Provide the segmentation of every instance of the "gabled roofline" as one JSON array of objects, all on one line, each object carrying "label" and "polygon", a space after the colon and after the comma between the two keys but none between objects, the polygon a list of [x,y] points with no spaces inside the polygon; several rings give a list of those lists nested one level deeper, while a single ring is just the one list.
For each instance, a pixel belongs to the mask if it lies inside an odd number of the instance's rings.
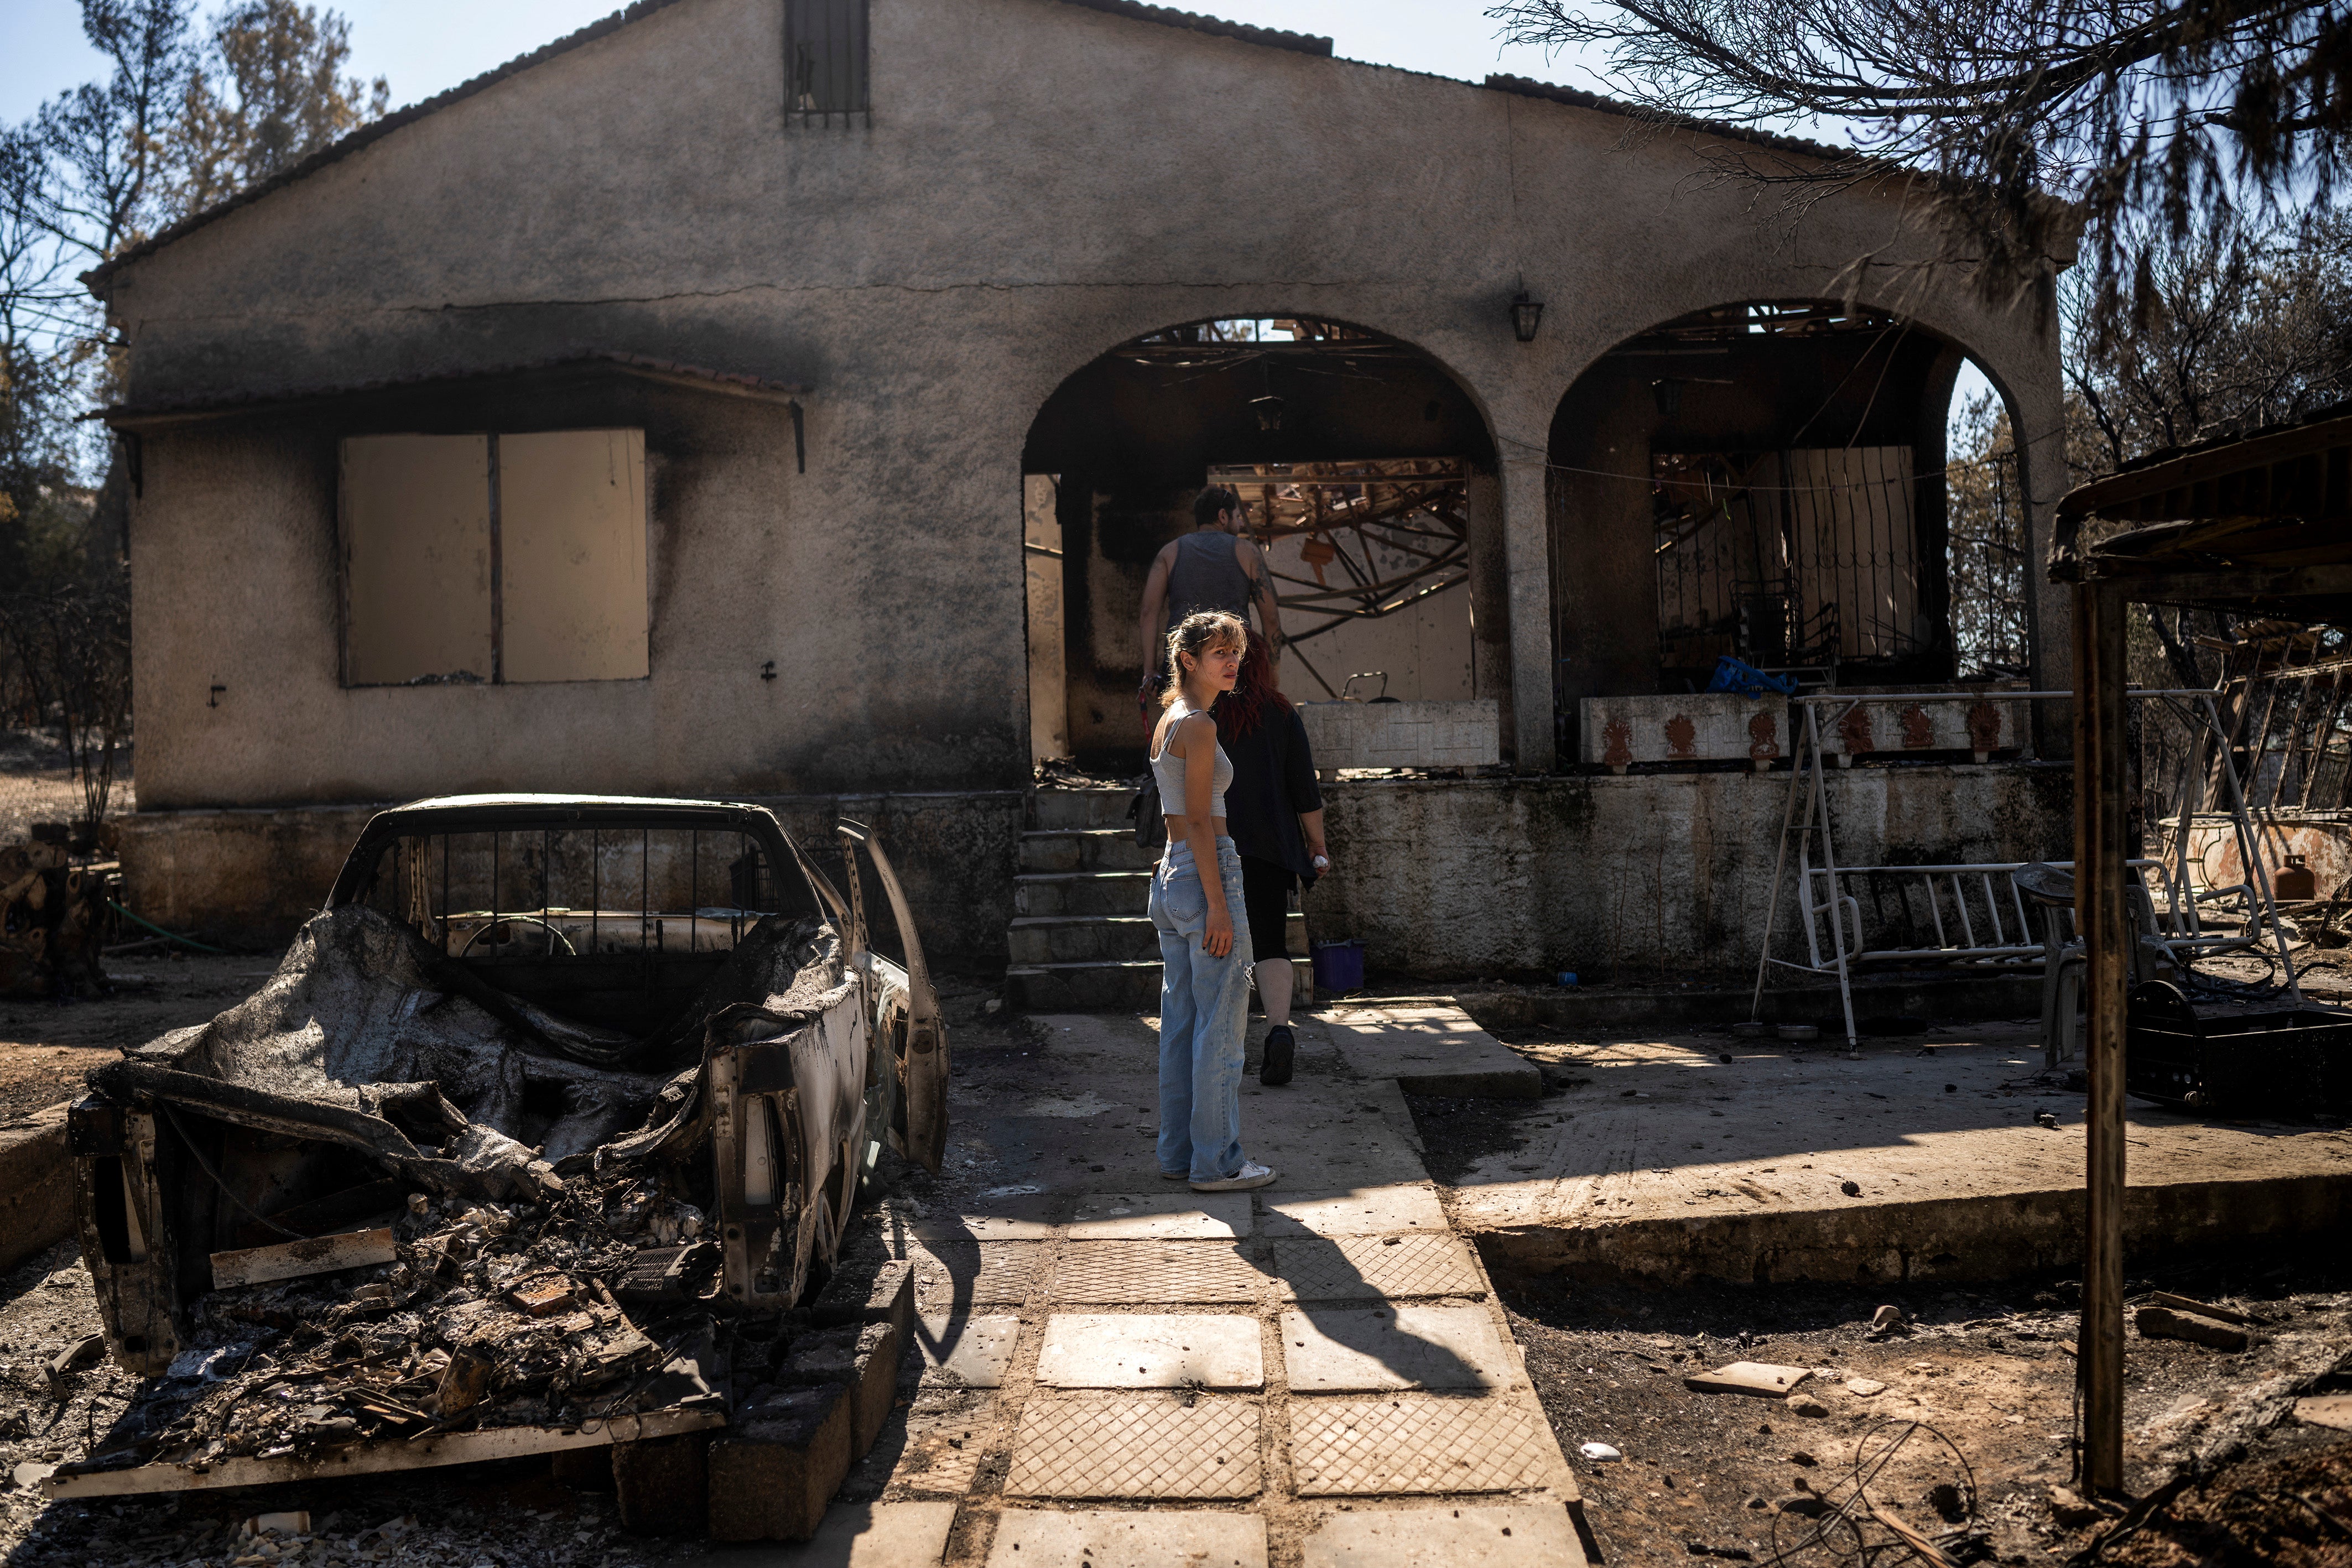
[{"label": "gabled roofline", "polygon": [[[227,215],[354,153],[392,133],[533,67],[622,30],[626,26],[680,3],[677,0],[635,0],[624,9],[425,100],[363,125],[274,175],[188,216],[80,275],[80,280],[96,296],[118,271]],[[1135,0],[1056,0],[1061,4],[1129,19],[1335,60],[1332,38],[1257,26]],[[1582,90],[1494,73],[1472,86],[1633,119],[1656,119],[1635,106]],[[1694,120],[1659,121],[1811,158],[1853,159],[1854,151],[1726,124]],[[1338,62],[1374,69],[1396,68],[1339,58]],[[1430,73],[1406,71],[1435,80],[1456,81]]]},{"label": "gabled roofline", "polygon": [[79,278],[94,295],[117,270],[160,250],[189,234],[353,153],[400,129],[484,90],[513,75],[614,33],[632,23],[678,4],[680,0],[635,0],[624,9],[435,96],[363,125],[284,170],[207,208],[196,212],[80,275]]},{"label": "gabled roofline", "polygon": [[[1828,160],[1855,160],[1864,157],[1854,150],[1712,120],[1658,114],[1624,101],[1583,90],[1500,73],[1488,75],[1480,85],[1489,89],[1555,102],[1654,124],[1663,129],[1701,131],[1811,158]],[[1888,172],[1906,172],[1898,165],[1886,164]]]},{"label": "gabled roofline", "polygon": [[1263,27],[1132,0],[1061,0],[1066,4],[1117,16],[1327,58],[1334,54],[1332,38]]}]

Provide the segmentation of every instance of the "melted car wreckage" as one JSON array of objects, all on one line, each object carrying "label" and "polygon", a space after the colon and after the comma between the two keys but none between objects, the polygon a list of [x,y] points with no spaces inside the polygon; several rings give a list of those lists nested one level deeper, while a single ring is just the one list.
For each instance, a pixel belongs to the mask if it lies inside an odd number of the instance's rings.
[{"label": "melted car wreckage", "polygon": [[[860,1187],[885,1142],[936,1172],[944,1141],[947,1041],[903,893],[884,850],[857,824],[839,825],[845,879],[838,889],[767,810],[748,804],[519,796],[426,800],[377,815],[269,982],[207,1024],[170,1033],[95,1073],[69,1115],[82,1241],[114,1359],[150,1381],[97,1452],[47,1483],[65,1497],[226,1486],[576,1449],[609,1450],[625,1518],[670,1531],[702,1521],[678,1500],[707,1484],[715,1534],[803,1535],[837,1479],[808,1453],[871,1443],[912,1317],[904,1270],[835,1269]],[[903,965],[868,946],[861,860],[890,904]],[[760,1495],[747,1501],[719,1478],[730,1467]]]}]

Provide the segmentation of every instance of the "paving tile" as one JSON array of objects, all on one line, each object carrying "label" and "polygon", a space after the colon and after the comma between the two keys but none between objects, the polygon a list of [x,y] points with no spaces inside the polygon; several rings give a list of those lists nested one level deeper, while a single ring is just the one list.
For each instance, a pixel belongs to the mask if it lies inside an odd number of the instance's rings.
[{"label": "paving tile", "polygon": [[916,1339],[926,1362],[926,1381],[946,1381],[974,1388],[1000,1388],[1012,1357],[1020,1325],[1018,1316],[922,1313]]},{"label": "paving tile", "polygon": [[1160,1512],[1008,1510],[1000,1514],[986,1568],[1265,1568],[1268,1561],[1264,1519],[1252,1514],[1203,1511]]},{"label": "paving tile", "polygon": [[998,1445],[1004,1424],[996,1396],[934,1387],[919,1392],[908,1413],[907,1442],[893,1469],[889,1483],[916,1493],[961,1497],[971,1491],[979,1465]]},{"label": "paving tile", "polygon": [[1304,1543],[1303,1568],[1460,1568],[1466,1563],[1484,1568],[1584,1568],[1587,1561],[1568,1511],[1557,1504],[1360,1511],[1328,1514]]},{"label": "paving tile", "polygon": [[1245,1397],[1144,1393],[1123,1395],[1033,1396],[1022,1411],[1006,1490],[1012,1495],[1081,1498],[1246,1498],[1260,1491],[1259,1401]]},{"label": "paving tile", "polygon": [[1036,1376],[1040,1385],[1076,1388],[1173,1388],[1255,1389],[1264,1385],[1260,1328],[1256,1318],[1222,1314],[1165,1315],[1055,1314],[1049,1318]]},{"label": "paving tile", "polygon": [[941,1562],[959,1505],[953,1502],[916,1501],[891,1503],[835,1503],[827,1510],[813,1539],[794,1546],[768,1542],[698,1554],[691,1561],[716,1568],[931,1568]]},{"label": "paving tile", "polygon": [[1473,1493],[1536,1489],[1561,1484],[1566,1470],[1551,1431],[1529,1397],[1510,1395],[1476,1396],[1402,1394],[1377,1399],[1295,1399],[1288,1406],[1296,1490],[1302,1496]]},{"label": "paving tile", "polygon": [[1490,1312],[1485,1308],[1404,1307],[1365,1310],[1285,1311],[1280,1319],[1282,1348],[1289,1385],[1294,1392],[1353,1392],[1388,1389],[1507,1387],[1521,1381],[1515,1360],[1505,1351]]},{"label": "paving tile", "polygon": [[928,1310],[944,1311],[952,1306],[1019,1304],[1031,1295],[1050,1249],[1037,1242],[937,1242],[908,1247],[905,1255],[915,1268],[919,1305]]},{"label": "paving tile", "polygon": [[1423,1183],[1402,1183],[1321,1193],[1268,1194],[1265,1231],[1268,1236],[1339,1236],[1412,1233],[1443,1234],[1451,1230],[1433,1187]]},{"label": "paving tile", "polygon": [[1055,1270],[1053,1296],[1056,1301],[1133,1304],[1254,1302],[1264,1290],[1266,1276],[1231,1241],[1073,1241],[1063,1248]]},{"label": "paving tile", "polygon": [[1068,1205],[1066,1195],[1030,1194],[992,1201],[971,1213],[934,1215],[908,1223],[907,1234],[922,1242],[954,1241],[965,1242],[1049,1239]]},{"label": "paving tile", "polygon": [[1307,1301],[1432,1296],[1484,1297],[1487,1284],[1465,1242],[1452,1234],[1379,1237],[1293,1238],[1272,1243],[1278,1292],[1289,1299]]},{"label": "paving tile", "polygon": [[1089,1196],[1079,1198],[1068,1235],[1076,1240],[1213,1239],[1235,1239],[1252,1234],[1252,1207],[1248,1193],[1195,1194],[1182,1189],[1158,1193]]}]

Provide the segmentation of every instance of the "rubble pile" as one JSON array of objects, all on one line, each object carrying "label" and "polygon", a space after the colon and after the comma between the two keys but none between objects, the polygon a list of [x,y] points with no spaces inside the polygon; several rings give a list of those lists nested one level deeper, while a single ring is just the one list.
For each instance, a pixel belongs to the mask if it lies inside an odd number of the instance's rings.
[{"label": "rubble pile", "polygon": [[411,1439],[435,1433],[513,1426],[588,1427],[616,1414],[712,1401],[716,1391],[703,1374],[713,1341],[740,1336],[712,1316],[719,1261],[697,1206],[662,1195],[656,1180],[574,1176],[549,1203],[440,1201],[415,1193],[393,1227],[397,1260],[375,1267],[214,1291],[200,1301],[191,1341],[117,1427],[113,1441],[86,1469],[163,1462],[204,1469],[226,1457],[275,1458],[365,1438]]}]

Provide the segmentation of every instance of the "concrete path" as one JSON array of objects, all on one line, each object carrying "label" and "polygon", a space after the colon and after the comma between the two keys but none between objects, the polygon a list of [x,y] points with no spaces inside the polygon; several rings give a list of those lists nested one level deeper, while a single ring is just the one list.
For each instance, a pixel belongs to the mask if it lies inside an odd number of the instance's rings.
[{"label": "concrete path", "polygon": [[[917,1264],[926,1371],[899,1439],[888,1435],[872,1464],[891,1467],[878,1502],[836,1506],[824,1537],[806,1547],[713,1554],[730,1563],[1073,1568],[1333,1568],[1395,1564],[1582,1565],[1575,1489],[1475,1252],[1450,1229],[1417,1151],[1412,1122],[1394,1079],[1359,1076],[1319,1017],[1301,1022],[1299,1071],[1289,1088],[1243,1090],[1244,1147],[1282,1172],[1280,1184],[1253,1194],[1201,1196],[1159,1176],[1154,1157],[1157,1035],[1150,1019],[1074,1014],[1034,1019],[1044,1041],[1026,1058],[959,1063],[949,1202],[887,1217],[887,1246]],[[1496,1046],[1457,1014],[1435,1020],[1472,1051]],[[1351,1029],[1349,1040],[1369,1053],[1375,1037]]]},{"label": "concrete path", "polygon": [[[1519,1113],[1491,1151],[1454,1172],[1455,1220],[1514,1261],[1537,1269],[1600,1268],[1671,1284],[1699,1276],[1738,1280],[1988,1278],[2078,1265],[2084,1158],[2084,1093],[2032,1082],[2042,1068],[2038,1030],[2023,1023],[1958,1025],[1922,1037],[1869,1041],[1858,1061],[1830,1042],[1810,1049],[1717,1034],[1622,1038],[1542,1052],[1581,1084]],[[2142,1249],[2336,1231],[2352,1222],[2352,1135],[2339,1129],[2179,1115],[2128,1100],[2126,1245]]]}]

